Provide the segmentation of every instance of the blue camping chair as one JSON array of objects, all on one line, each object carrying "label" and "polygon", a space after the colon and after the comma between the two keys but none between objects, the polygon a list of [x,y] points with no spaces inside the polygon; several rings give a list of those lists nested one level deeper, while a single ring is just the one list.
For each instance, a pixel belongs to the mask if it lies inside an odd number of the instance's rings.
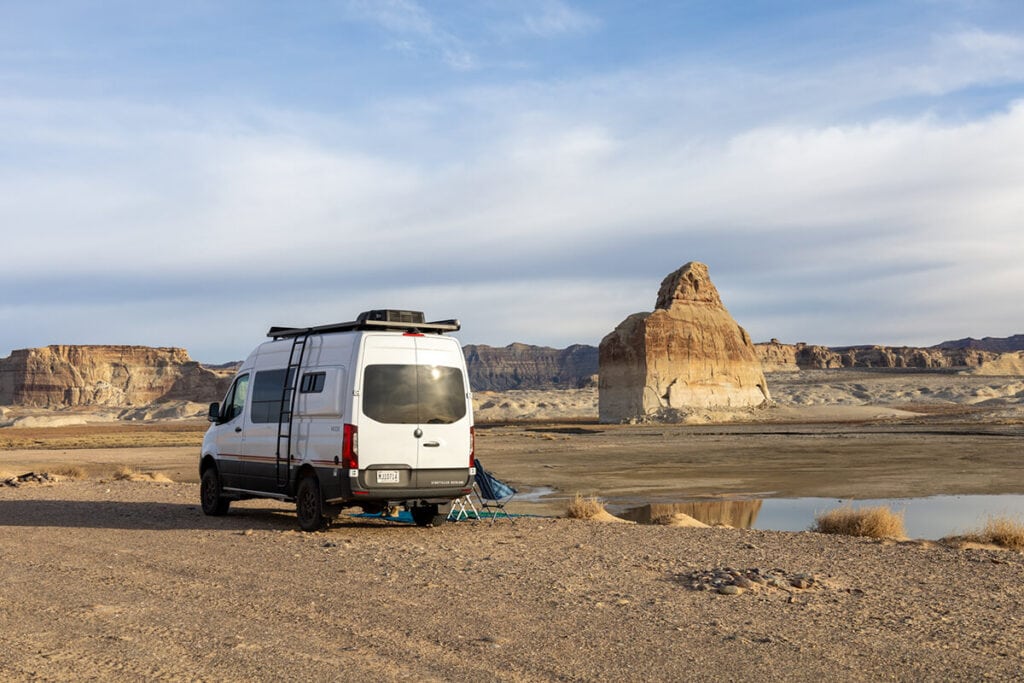
[{"label": "blue camping chair", "polygon": [[476,470],[474,492],[479,503],[480,513],[489,512],[492,524],[501,513],[514,524],[514,520],[505,509],[505,505],[511,500],[516,493],[516,489],[498,480],[483,468],[478,458],[475,462]]}]

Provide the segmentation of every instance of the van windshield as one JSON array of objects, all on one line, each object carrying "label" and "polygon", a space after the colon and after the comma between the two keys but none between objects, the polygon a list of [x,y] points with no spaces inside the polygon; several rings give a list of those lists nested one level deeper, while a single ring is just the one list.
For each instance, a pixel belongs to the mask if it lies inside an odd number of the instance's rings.
[{"label": "van windshield", "polygon": [[363,413],[375,421],[393,424],[450,424],[462,419],[467,413],[464,381],[461,370],[455,367],[416,365],[382,365],[367,365],[364,371],[363,388]]}]

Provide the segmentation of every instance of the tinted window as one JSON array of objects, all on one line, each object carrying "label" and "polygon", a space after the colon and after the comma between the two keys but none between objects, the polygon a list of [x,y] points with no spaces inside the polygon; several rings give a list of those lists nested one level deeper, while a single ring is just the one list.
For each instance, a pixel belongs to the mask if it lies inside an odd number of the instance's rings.
[{"label": "tinted window", "polygon": [[316,373],[307,373],[303,375],[300,387],[300,393],[322,393],[325,383],[326,372],[318,372]]},{"label": "tinted window", "polygon": [[248,390],[249,375],[247,374],[237,378],[228,393],[225,399],[220,422],[227,422],[232,420],[243,413]]},{"label": "tinted window", "polygon": [[465,387],[461,370],[453,367],[412,365],[369,365],[364,372],[363,395],[363,413],[378,422],[396,424],[448,424],[458,421],[466,415]]},{"label": "tinted window", "polygon": [[[282,368],[277,370],[258,371],[255,375],[251,413],[251,422],[256,423],[277,423],[280,419],[282,395],[286,376],[286,370]],[[288,373],[288,378],[291,379],[293,371]]]}]

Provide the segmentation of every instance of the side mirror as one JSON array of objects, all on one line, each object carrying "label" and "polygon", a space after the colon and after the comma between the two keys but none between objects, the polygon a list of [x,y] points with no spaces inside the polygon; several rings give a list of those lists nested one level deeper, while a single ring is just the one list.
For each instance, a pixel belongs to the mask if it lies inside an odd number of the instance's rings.
[{"label": "side mirror", "polygon": [[220,418],[220,405],[217,401],[210,404],[208,412],[208,421],[213,422],[217,422]]}]

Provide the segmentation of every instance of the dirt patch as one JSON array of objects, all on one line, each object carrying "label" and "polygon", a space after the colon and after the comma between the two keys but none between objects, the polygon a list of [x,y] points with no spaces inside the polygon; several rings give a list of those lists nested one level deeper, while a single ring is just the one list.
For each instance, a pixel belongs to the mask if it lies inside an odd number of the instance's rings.
[{"label": "dirt patch", "polygon": [[[812,534],[589,523],[577,520],[524,518],[492,524],[462,522],[431,529],[351,517],[318,534],[297,533],[292,507],[268,501],[243,501],[222,519],[201,515],[197,485],[85,481],[0,490],[0,634],[0,671],[7,680],[131,679],[304,680],[686,680],[698,673],[705,679],[879,680],[884,679],[955,680],[1016,679],[1024,662],[1017,607],[1024,599],[1024,555],[1006,551],[963,550]],[[766,584],[743,593],[726,588],[725,581],[742,588],[742,580]]]},{"label": "dirt patch", "polygon": [[154,447],[193,446],[198,449],[202,442],[203,436],[209,425],[208,421],[192,421],[146,422],[142,423],[116,422],[101,424],[91,424],[83,423],[68,425],[30,428],[0,429],[0,450],[55,449],[145,448]]}]

